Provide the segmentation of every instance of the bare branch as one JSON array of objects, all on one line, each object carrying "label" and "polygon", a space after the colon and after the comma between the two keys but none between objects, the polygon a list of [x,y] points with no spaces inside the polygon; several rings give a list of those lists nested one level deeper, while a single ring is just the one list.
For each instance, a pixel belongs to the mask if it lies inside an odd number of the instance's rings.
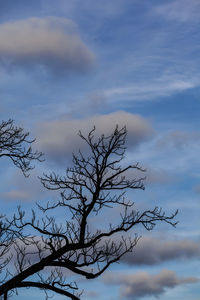
[{"label": "bare branch", "polygon": [[20,283],[16,286],[16,288],[29,287],[35,287],[43,290],[45,289],[50,290],[58,294],[66,296],[71,299],[74,300],[78,300],[80,299],[73,294],[65,290],[52,285],[47,284],[38,282],[24,281]]},{"label": "bare branch", "polygon": [[0,125],[0,157],[7,157],[12,160],[15,166],[21,169],[24,175],[27,176],[29,171],[35,167],[30,164],[35,160],[38,161],[43,161],[43,153],[36,151],[34,152],[31,145],[35,142],[35,139],[29,139],[29,132],[24,132],[23,128],[15,126],[13,120],[9,119],[8,121],[2,121]]}]

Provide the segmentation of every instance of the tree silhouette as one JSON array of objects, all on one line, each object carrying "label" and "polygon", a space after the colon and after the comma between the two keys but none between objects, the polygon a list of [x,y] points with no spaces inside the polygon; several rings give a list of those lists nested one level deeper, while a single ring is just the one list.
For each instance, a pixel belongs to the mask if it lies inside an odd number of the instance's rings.
[{"label": "tree silhouette", "polygon": [[[71,299],[78,300],[81,295],[76,282],[68,282],[67,272],[80,275],[88,279],[92,279],[98,277],[114,263],[118,261],[127,253],[132,251],[139,239],[137,235],[127,237],[127,232],[138,225],[143,225],[146,230],[152,230],[158,221],[163,221],[175,226],[174,218],[177,212],[168,216],[158,207],[140,212],[134,209],[134,202],[126,200],[125,194],[127,190],[144,189],[144,177],[130,179],[126,172],[132,171],[145,172],[138,163],[126,166],[121,165],[126,151],[125,144],[127,132],[126,127],[120,128],[116,127],[110,136],[101,135],[98,139],[95,135],[95,128],[86,136],[79,132],[80,138],[84,140],[88,147],[90,155],[84,155],[80,150],[77,155],[73,155],[73,167],[67,168],[65,176],[60,176],[55,173],[45,174],[40,179],[44,187],[49,190],[57,190],[60,194],[59,200],[52,203],[48,202],[45,206],[38,204],[39,211],[44,217],[37,217],[38,213],[32,210],[32,217],[27,220],[24,211],[19,208],[12,220],[6,222],[1,229],[1,268],[5,275],[1,282],[0,293],[5,299],[19,288],[30,287],[36,287],[45,291],[47,299],[49,290]],[[111,210],[114,206],[120,208],[120,219],[107,225],[104,215],[106,210]],[[96,219],[99,215],[101,220],[98,224],[91,224],[91,218]],[[59,218],[55,216],[58,209]]]}]

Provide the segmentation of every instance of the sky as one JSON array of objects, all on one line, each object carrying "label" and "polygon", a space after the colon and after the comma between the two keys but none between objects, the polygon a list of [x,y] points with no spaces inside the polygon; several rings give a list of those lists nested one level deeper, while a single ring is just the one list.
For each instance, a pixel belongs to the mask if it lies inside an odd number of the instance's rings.
[{"label": "sky", "polygon": [[[109,134],[118,123],[120,127],[126,125],[128,130],[126,163],[139,162],[146,170],[145,191],[133,191],[127,195],[140,207],[160,206],[169,214],[179,208],[177,228],[164,224],[157,224],[153,232],[145,232],[138,228],[134,230],[143,235],[134,252],[125,256],[119,264],[114,265],[100,277],[93,281],[89,281],[78,278],[80,289],[85,289],[81,299],[122,300],[155,299],[159,297],[163,300],[199,300],[200,290],[200,223],[199,219],[200,177],[200,120],[199,116],[200,106],[200,0],[112,0],[108,1],[76,0],[37,0],[33,1],[19,0],[0,0],[0,120],[14,119],[16,124],[29,131],[31,136],[36,137],[35,147],[45,153],[45,162],[36,165],[29,178],[25,178],[9,161],[1,159],[1,210],[8,215],[12,215],[19,204],[28,211],[35,206],[35,201],[45,201],[53,196],[43,189],[38,179],[43,172],[54,171],[62,173],[71,163],[71,153],[85,148],[76,134],[80,129],[86,133],[95,125],[99,133]],[[41,299],[45,297],[41,290],[22,290],[13,299]],[[55,295],[54,300],[63,298]]]}]

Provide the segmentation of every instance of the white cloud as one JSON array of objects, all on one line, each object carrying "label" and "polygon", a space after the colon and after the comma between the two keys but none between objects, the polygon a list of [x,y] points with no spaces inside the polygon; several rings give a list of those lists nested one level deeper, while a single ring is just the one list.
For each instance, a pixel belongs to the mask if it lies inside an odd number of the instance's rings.
[{"label": "white cloud", "polygon": [[37,128],[37,134],[36,132],[38,146],[37,147],[45,153],[51,158],[56,161],[61,162],[65,161],[71,156],[72,152],[77,152],[80,148],[83,152],[86,146],[86,145],[80,138],[77,134],[80,129],[86,136],[92,128],[96,125],[96,135],[102,134],[109,135],[114,129],[117,123],[121,128],[126,124],[128,132],[127,146],[131,148],[136,146],[143,141],[149,138],[153,134],[153,130],[149,122],[148,122],[143,118],[138,115],[136,115],[121,111],[104,115],[98,115],[91,118],[79,120],[75,119],[59,121],[55,121],[43,123],[40,123]]},{"label": "white cloud", "polygon": [[104,276],[104,282],[108,284],[112,284],[121,285],[121,291],[122,299],[128,298],[133,299],[138,299],[147,296],[153,296],[157,297],[163,294],[168,289],[174,288],[179,285],[183,285],[189,283],[194,283],[198,281],[198,278],[192,277],[178,278],[176,274],[172,271],[167,269],[163,269],[159,274],[155,275],[149,274],[145,272],[138,272],[134,274],[113,273],[113,274],[110,273]]},{"label": "white cloud", "polygon": [[43,19],[35,17],[23,20],[3,23],[0,24],[0,61],[3,66],[15,65],[20,66],[40,65],[54,72],[58,72],[81,71],[86,69],[91,66],[94,60],[94,55],[81,40],[75,29],[75,26],[72,21],[64,18],[48,17]]}]

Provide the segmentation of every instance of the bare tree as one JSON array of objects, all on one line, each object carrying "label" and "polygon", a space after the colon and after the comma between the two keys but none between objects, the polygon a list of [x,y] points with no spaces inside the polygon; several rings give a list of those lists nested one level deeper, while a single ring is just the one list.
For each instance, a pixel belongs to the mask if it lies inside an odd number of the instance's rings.
[{"label": "bare tree", "polygon": [[[138,163],[126,166],[121,166],[125,153],[125,143],[127,131],[125,127],[120,129],[116,127],[113,133],[108,136],[102,135],[96,139],[94,128],[86,137],[79,131],[79,136],[84,140],[88,147],[90,152],[88,156],[79,151],[78,155],[73,155],[73,167],[66,170],[65,176],[61,176],[54,173],[44,175],[41,179],[43,186],[49,190],[58,190],[61,196],[55,203],[48,202],[45,207],[37,204],[43,216],[38,218],[33,210],[31,220],[26,220],[25,212],[19,209],[12,221],[8,221],[8,229],[7,234],[11,234],[11,242],[9,246],[9,253],[12,257],[9,261],[9,266],[5,267],[7,263],[8,253],[1,255],[5,277],[2,281],[0,288],[0,293],[5,299],[19,288],[34,287],[45,290],[48,299],[48,292],[52,291],[71,299],[78,300],[81,295],[76,282],[68,282],[68,272],[90,279],[98,277],[112,264],[120,260],[126,253],[131,252],[140,238],[136,235],[127,236],[127,232],[139,225],[143,225],[146,230],[152,230],[158,221],[163,221],[175,227],[174,218],[177,212],[168,216],[158,207],[140,212],[135,210],[133,202],[125,199],[126,190],[144,189],[144,177],[129,179],[126,174],[130,170],[145,172]],[[104,218],[104,212],[115,206],[119,208],[121,212],[116,224],[107,224],[103,221],[97,224],[97,230],[90,220],[95,216]],[[57,209],[63,217],[63,221],[55,217]]]}]

